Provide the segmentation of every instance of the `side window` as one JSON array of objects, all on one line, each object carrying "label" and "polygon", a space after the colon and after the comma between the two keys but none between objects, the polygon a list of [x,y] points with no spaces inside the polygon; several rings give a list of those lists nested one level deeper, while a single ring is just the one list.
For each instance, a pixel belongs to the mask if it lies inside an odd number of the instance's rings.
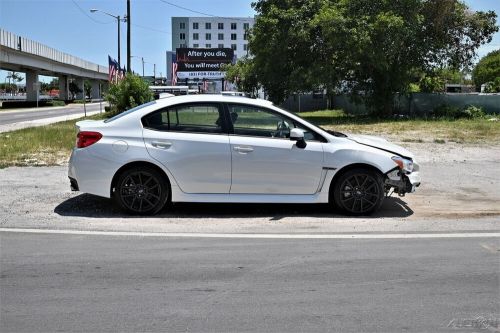
[{"label": "side window", "polygon": [[287,138],[290,134],[290,127],[293,126],[277,113],[272,113],[266,110],[250,106],[240,105],[229,105],[230,114],[230,118],[232,122],[235,135],[240,135],[264,137],[275,138]]},{"label": "side window", "polygon": [[199,133],[224,133],[221,113],[218,105],[208,104],[189,104],[156,111],[142,118],[142,122],[144,127],[156,130],[163,131]]},{"label": "side window", "polygon": [[321,141],[318,135],[302,126],[291,119],[269,110],[252,106],[240,105],[229,105],[229,113],[235,135],[239,135],[250,136],[289,139],[291,129],[295,128],[299,128],[304,131],[306,141]]}]

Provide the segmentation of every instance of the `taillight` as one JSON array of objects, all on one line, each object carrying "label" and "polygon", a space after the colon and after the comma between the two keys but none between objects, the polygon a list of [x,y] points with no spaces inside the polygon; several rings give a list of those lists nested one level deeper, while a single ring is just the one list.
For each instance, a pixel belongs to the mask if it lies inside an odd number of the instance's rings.
[{"label": "taillight", "polygon": [[102,138],[102,134],[98,132],[86,131],[82,131],[77,134],[77,139],[76,144],[77,148],[84,148],[89,146],[97,142]]}]

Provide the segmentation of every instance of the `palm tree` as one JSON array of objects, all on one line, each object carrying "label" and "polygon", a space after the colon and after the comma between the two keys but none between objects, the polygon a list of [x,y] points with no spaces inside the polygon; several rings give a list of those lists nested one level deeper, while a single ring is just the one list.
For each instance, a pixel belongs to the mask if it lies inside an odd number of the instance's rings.
[{"label": "palm tree", "polygon": [[11,80],[12,78],[12,83],[15,84],[16,88],[16,95],[17,93],[17,83],[23,80],[23,77],[14,71],[12,71],[7,73],[9,74],[5,77],[9,79],[9,87],[11,84]]}]

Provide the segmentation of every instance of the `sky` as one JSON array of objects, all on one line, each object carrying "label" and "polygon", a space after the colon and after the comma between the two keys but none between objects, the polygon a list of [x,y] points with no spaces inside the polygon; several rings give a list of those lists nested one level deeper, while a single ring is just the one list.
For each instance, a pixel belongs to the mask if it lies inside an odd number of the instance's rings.
[{"label": "sky", "polygon": [[[126,12],[126,0],[0,0],[0,28],[95,63],[107,66],[107,55],[117,58],[117,20],[99,12],[91,14],[90,9],[94,8],[115,15],[125,16]],[[218,16],[253,17],[255,13],[251,6],[252,0],[131,0],[131,44],[132,62],[132,70],[142,73],[141,56],[145,60],[145,75],[153,75],[153,64],[156,64],[156,75],[165,75],[166,68],[165,59],[165,52],[171,49],[171,16]],[[472,10],[494,10],[500,17],[500,0],[464,0]],[[500,48],[500,33],[497,33],[491,43],[482,47],[479,51],[479,58],[491,51]],[[126,23],[121,24],[121,63],[126,65]],[[0,71],[0,82],[4,82],[7,71]],[[50,78],[41,77],[42,81],[49,82]],[[500,25],[500,19],[496,22]]]}]

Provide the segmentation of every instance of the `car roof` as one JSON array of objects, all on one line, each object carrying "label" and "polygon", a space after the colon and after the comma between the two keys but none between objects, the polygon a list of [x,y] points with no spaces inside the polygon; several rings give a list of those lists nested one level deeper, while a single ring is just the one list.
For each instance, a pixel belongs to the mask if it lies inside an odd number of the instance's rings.
[{"label": "car roof", "polygon": [[200,102],[214,102],[237,103],[248,104],[258,106],[271,106],[272,102],[266,100],[260,99],[255,99],[246,97],[236,96],[232,96],[217,94],[195,94],[191,95],[182,95],[171,97],[164,99],[160,99],[156,101],[156,106],[167,106],[175,104],[183,103]]}]

